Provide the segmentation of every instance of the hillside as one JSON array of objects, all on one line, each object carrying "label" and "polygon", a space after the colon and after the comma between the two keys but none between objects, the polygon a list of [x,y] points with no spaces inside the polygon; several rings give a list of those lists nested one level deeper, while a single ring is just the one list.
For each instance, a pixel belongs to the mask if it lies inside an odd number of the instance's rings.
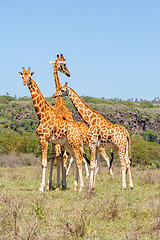
[{"label": "hillside", "polygon": [[[155,167],[160,167],[160,101],[142,101],[138,102],[117,100],[118,99],[101,99],[90,97],[86,97],[82,96],[82,98],[89,106],[102,114],[109,122],[120,124],[126,127],[131,134],[132,142],[132,159],[134,164],[149,165]],[[38,124],[38,121],[31,98],[24,97],[18,99],[8,96],[0,96],[0,153],[7,154],[13,152],[34,154],[37,157],[41,155],[38,139],[35,131]],[[82,121],[81,117],[77,112],[68,98],[65,98],[67,107],[73,112],[74,119]],[[50,98],[45,98],[50,104],[54,104],[54,99]],[[4,165],[6,161],[2,161],[0,165]],[[51,146],[49,146],[49,151],[50,153]],[[119,158],[115,155],[117,159]]]},{"label": "hillside", "polygon": [[[142,135],[146,130],[150,129],[154,131],[160,136],[160,103],[155,103],[148,101],[144,101],[142,100],[139,102],[115,100],[100,99],[91,97],[81,97],[90,107],[99,112],[110,122],[120,124],[124,126],[129,130],[131,134],[138,134]],[[38,121],[33,105],[31,98],[22,98],[16,99],[12,97],[8,96],[0,96],[0,132],[7,131],[17,132],[22,134],[26,132],[35,132]],[[73,112],[74,119],[83,121],[79,115],[68,98],[65,98],[66,103],[68,108]],[[50,98],[46,98],[50,104],[54,103],[54,99]]]}]

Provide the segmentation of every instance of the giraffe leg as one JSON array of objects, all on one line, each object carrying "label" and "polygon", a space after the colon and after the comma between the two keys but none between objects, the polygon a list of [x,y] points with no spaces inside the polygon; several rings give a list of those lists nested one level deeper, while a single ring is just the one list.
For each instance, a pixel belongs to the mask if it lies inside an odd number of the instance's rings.
[{"label": "giraffe leg", "polygon": [[126,190],[126,166],[122,167],[122,189],[125,190]]},{"label": "giraffe leg", "polygon": [[40,190],[42,192],[46,191],[45,190],[45,178],[47,163],[47,154],[48,146],[48,142],[43,140],[43,143],[40,139],[41,144],[42,158],[42,177],[40,187],[39,191]]},{"label": "giraffe leg", "polygon": [[91,155],[90,170],[90,181],[89,190],[93,189],[95,186],[94,186],[93,185],[93,180],[94,182],[94,184],[95,185],[95,179],[94,179],[95,175],[96,160],[96,148],[93,144],[92,146],[90,146]]},{"label": "giraffe leg", "polygon": [[80,187],[79,191],[81,191],[84,186],[83,178],[82,173],[82,160],[81,155],[79,149],[73,149],[73,157],[76,163],[76,174],[74,188],[76,189],[78,185],[78,176],[80,179]]},{"label": "giraffe leg", "polygon": [[[95,189],[95,184],[97,172],[96,170],[97,170],[97,159],[95,162],[95,172],[93,180],[93,189]],[[99,160],[98,161],[99,162],[99,166],[101,161],[101,160],[98,156]]]},{"label": "giraffe leg", "polygon": [[129,160],[128,153],[126,157],[127,167],[127,173],[129,177],[129,185],[130,189],[133,189],[133,185],[131,173],[130,162],[130,158]]},{"label": "giraffe leg", "polygon": [[68,155],[64,153],[63,155],[62,166],[62,189],[66,189],[67,188],[66,175],[66,163],[68,156]]},{"label": "giraffe leg", "polygon": [[127,172],[129,177],[129,185],[130,189],[133,189],[133,185],[131,173],[130,164],[127,168]]},{"label": "giraffe leg", "polygon": [[51,159],[50,167],[50,171],[48,183],[47,190],[51,190],[52,182],[52,176],[53,170],[53,166],[55,159]]},{"label": "giraffe leg", "polygon": [[65,169],[67,170],[67,165],[68,155],[66,151],[66,149],[63,154],[63,164]]},{"label": "giraffe leg", "polygon": [[113,177],[113,172],[111,166],[113,159],[112,149],[111,152],[112,158],[111,159],[111,163],[109,159],[109,158],[106,153],[104,148],[98,148],[99,153],[102,159],[103,158],[104,159],[109,169],[109,172],[112,177]]},{"label": "giraffe leg", "polygon": [[59,156],[56,158],[57,162],[57,182],[55,191],[59,191],[60,187],[61,183],[60,185],[60,168],[61,162],[62,160],[60,156]]},{"label": "giraffe leg", "polygon": [[125,159],[126,161],[125,157],[125,153],[123,153],[119,151],[118,152],[118,153],[121,165],[122,177],[122,189],[125,190],[126,190],[126,162]]},{"label": "giraffe leg", "polygon": [[133,185],[131,173],[130,164],[130,160],[128,154],[128,150],[129,144],[127,140],[126,145],[126,149],[125,156],[126,164],[127,170],[126,168],[129,178],[129,185],[130,189],[133,189]]},{"label": "giraffe leg", "polygon": [[79,191],[82,191],[82,189],[84,186],[83,178],[82,173],[82,165],[78,165],[78,170],[80,181],[80,186]]},{"label": "giraffe leg", "polygon": [[66,175],[70,174],[69,173],[70,168],[73,161],[73,157],[71,157],[70,160],[69,165],[67,169]]},{"label": "giraffe leg", "polygon": [[74,185],[74,190],[77,190],[78,184],[78,178],[79,176],[78,167],[76,163],[76,171]]},{"label": "giraffe leg", "polygon": [[51,190],[52,182],[52,176],[53,170],[53,166],[56,156],[55,148],[55,144],[52,144],[52,151],[50,157],[50,171],[48,183],[47,190]]},{"label": "giraffe leg", "polygon": [[99,153],[100,153],[98,149],[97,151],[97,165],[96,169],[95,174],[97,174],[101,161],[101,158]]}]

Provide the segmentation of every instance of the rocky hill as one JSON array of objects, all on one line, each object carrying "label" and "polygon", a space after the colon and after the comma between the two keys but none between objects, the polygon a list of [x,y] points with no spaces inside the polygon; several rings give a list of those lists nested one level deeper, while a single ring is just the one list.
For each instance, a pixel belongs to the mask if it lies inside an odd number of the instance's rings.
[{"label": "rocky hill", "polygon": [[[142,135],[146,130],[150,129],[154,131],[160,136],[160,103],[156,103],[147,101],[143,101],[137,102],[129,101],[100,99],[96,98],[88,97],[81,97],[90,107],[99,112],[105,117],[105,119],[113,123],[120,124],[124,126],[129,130],[131,134],[138,134]],[[28,132],[35,132],[38,121],[33,105],[31,98],[22,98],[16,99],[12,97],[8,96],[0,96],[0,132],[6,131],[17,132],[21,134]],[[68,98],[65,98],[66,104],[69,109],[73,112],[74,119],[83,121]],[[50,98],[46,98],[50,104],[54,103],[54,100]]]}]

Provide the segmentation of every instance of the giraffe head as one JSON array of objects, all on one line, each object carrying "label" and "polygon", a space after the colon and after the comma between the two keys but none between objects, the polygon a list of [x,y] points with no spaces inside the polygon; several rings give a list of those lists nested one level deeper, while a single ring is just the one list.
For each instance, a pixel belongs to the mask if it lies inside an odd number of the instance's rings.
[{"label": "giraffe head", "polygon": [[18,73],[22,76],[23,82],[24,85],[32,83],[31,82],[31,77],[34,73],[35,72],[30,73],[30,67],[29,67],[27,72],[23,66],[23,73],[21,72]]},{"label": "giraffe head", "polygon": [[52,65],[54,65],[54,69],[55,68],[59,71],[63,73],[67,76],[70,77],[70,74],[68,69],[66,65],[66,61],[63,56],[63,54],[61,54],[61,58],[58,54],[57,56],[57,60],[54,62],[50,61],[49,63]]},{"label": "giraffe head", "polygon": [[65,85],[52,96],[53,98],[60,97],[68,96],[69,92],[67,84],[67,83],[66,81]]}]

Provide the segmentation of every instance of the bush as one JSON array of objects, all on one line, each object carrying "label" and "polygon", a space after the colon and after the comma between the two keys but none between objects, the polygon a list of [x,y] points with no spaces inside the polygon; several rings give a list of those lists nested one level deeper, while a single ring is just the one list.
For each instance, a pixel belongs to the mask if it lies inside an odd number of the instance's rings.
[{"label": "bush", "polygon": [[152,102],[143,100],[144,101],[141,101],[139,105],[141,109],[142,108],[153,108],[154,106]]},{"label": "bush", "polygon": [[2,95],[1,97],[0,95],[0,103],[2,103],[6,104],[11,101],[15,101],[16,99],[14,97]]},{"label": "bush", "polygon": [[153,163],[156,167],[160,167],[160,145],[157,143],[145,141],[140,135],[133,135],[132,138],[132,158],[133,162],[137,164],[148,165],[153,165]]},{"label": "bush", "polygon": [[17,133],[1,133],[0,136],[0,146],[1,152],[9,154],[10,152],[27,153],[33,153],[37,156],[40,156],[41,154],[38,138],[36,135],[37,134],[27,134],[21,135]]},{"label": "bush", "polygon": [[158,140],[158,134],[153,130],[149,129],[143,132],[143,136],[144,140],[151,142],[157,142]]}]

